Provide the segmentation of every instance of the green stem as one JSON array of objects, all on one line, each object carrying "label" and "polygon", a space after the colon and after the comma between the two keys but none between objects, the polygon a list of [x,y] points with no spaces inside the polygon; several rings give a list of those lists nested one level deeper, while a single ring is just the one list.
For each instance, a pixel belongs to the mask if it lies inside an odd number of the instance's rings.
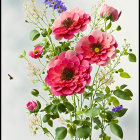
[{"label": "green stem", "polygon": [[47,100],[43,97],[40,95],[39,96],[48,104]]}]

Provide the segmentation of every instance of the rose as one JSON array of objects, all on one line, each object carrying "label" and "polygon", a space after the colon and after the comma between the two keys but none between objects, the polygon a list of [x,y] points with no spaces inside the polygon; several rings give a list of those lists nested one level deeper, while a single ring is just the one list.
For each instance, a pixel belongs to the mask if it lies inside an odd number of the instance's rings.
[{"label": "rose", "polygon": [[27,106],[28,110],[32,111],[37,107],[37,103],[33,101],[29,101],[26,106]]},{"label": "rose", "polygon": [[106,4],[104,4],[101,9],[101,13],[100,11],[101,17],[104,17],[106,13],[108,17],[111,13],[113,18],[113,19],[110,20],[114,21],[118,20],[119,16],[120,18],[121,13],[122,12],[118,13],[118,10],[113,7],[110,6]]}]

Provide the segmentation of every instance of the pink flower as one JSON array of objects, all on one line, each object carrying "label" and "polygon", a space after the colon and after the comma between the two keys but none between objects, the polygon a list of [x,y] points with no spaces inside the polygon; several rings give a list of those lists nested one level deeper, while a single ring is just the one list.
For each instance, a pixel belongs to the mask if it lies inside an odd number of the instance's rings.
[{"label": "pink flower", "polygon": [[91,64],[96,63],[98,65],[104,66],[108,64],[110,62],[110,58],[112,58],[112,59],[116,56],[116,52],[115,49],[116,49],[118,45],[115,39],[111,34],[104,32],[98,31],[100,30],[96,30],[92,32],[90,36],[86,36],[80,39],[79,42],[77,42],[75,49],[76,52],[84,56],[84,59],[88,60]]},{"label": "pink flower", "polygon": [[43,50],[42,46],[39,45],[35,47],[34,50],[35,51],[30,51],[29,53],[29,57],[30,55],[31,57],[36,59],[39,58],[40,55],[42,54]]},{"label": "pink flower", "polygon": [[113,17],[112,21],[114,21],[118,20],[118,19],[121,14],[121,13],[122,12],[118,13],[118,10],[112,7],[107,5],[108,4],[104,4],[101,9],[101,17],[105,17],[104,16],[107,12],[107,16],[109,16],[111,13]]},{"label": "pink flower", "polygon": [[37,107],[37,103],[33,101],[29,101],[26,106],[27,106],[27,108],[31,111],[32,111]]},{"label": "pink flower", "polygon": [[54,32],[55,38],[56,40],[60,40],[64,37],[66,39],[72,39],[74,37],[74,33],[77,33],[81,31],[85,31],[87,27],[87,25],[90,21],[91,19],[90,15],[86,14],[83,10],[79,10],[78,8],[74,8],[69,11],[67,11],[61,14],[54,23],[53,27],[52,28],[53,34]]},{"label": "pink flower", "polygon": [[56,96],[64,96],[73,95],[75,92],[79,94],[83,93],[85,86],[89,84],[91,79],[90,73],[92,69],[92,67],[90,66],[88,61],[83,59],[83,56],[75,53],[74,51],[70,50],[68,50],[68,51],[60,53],[59,56],[57,56],[51,59],[48,66],[47,77],[46,75],[45,81],[47,84],[51,86],[51,92]]}]

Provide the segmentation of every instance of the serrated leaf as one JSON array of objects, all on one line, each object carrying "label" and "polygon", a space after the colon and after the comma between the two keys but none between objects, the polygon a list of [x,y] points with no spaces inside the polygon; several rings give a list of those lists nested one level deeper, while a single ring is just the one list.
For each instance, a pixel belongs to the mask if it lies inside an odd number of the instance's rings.
[{"label": "serrated leaf", "polygon": [[120,77],[125,78],[131,78],[129,74],[126,72],[121,72],[120,75]]},{"label": "serrated leaf", "polygon": [[118,89],[119,90],[115,90],[113,93],[114,95],[121,99],[128,100],[132,100],[130,96],[125,92],[122,91]]},{"label": "serrated leaf", "polygon": [[136,58],[135,54],[131,53],[129,53],[128,58],[130,62],[136,62]]},{"label": "serrated leaf", "polygon": [[67,129],[64,127],[57,127],[55,130],[55,140],[62,140],[66,137],[67,133]]},{"label": "serrated leaf", "polygon": [[112,133],[122,139],[123,137],[123,133],[122,129],[118,124],[112,123],[110,125],[110,129]]},{"label": "serrated leaf", "polygon": [[76,130],[76,137],[81,138],[85,138],[85,139],[89,137],[91,133],[91,128],[88,126],[83,126],[79,128]]}]

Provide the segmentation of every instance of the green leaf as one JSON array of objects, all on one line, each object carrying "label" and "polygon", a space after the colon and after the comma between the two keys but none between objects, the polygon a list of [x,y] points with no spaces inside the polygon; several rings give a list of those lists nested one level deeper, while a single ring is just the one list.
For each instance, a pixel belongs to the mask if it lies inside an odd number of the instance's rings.
[{"label": "green leaf", "polygon": [[64,102],[64,104],[69,111],[73,111],[74,110],[74,106],[69,102]]},{"label": "green leaf", "polygon": [[110,92],[110,88],[107,86],[106,85],[105,91],[108,95]]},{"label": "green leaf", "polygon": [[112,96],[111,99],[112,97],[112,102],[115,107],[120,105],[119,100],[116,98]]},{"label": "green leaf", "polygon": [[122,129],[118,124],[112,123],[110,125],[110,129],[112,133],[122,139],[123,137],[123,133]]},{"label": "green leaf", "polygon": [[101,124],[101,120],[100,122],[99,118],[95,117],[94,119],[93,117],[93,122],[96,123],[100,128]]},{"label": "green leaf", "polygon": [[121,99],[128,100],[132,100],[130,96],[125,92],[122,91],[118,89],[119,90],[115,90],[113,93],[114,95]]},{"label": "green leaf", "polygon": [[116,30],[119,31],[121,30],[121,26],[119,26],[121,25],[117,26]]},{"label": "green leaf", "polygon": [[52,32],[51,28],[48,29],[48,34],[50,35]]},{"label": "green leaf", "polygon": [[19,58],[24,58],[24,56],[22,55],[20,55]]},{"label": "green leaf", "polygon": [[130,62],[136,62],[136,58],[135,54],[131,53],[129,53],[128,58]]},{"label": "green leaf", "polygon": [[48,120],[48,125],[52,127],[53,127],[53,121],[52,120]]},{"label": "green leaf", "polygon": [[71,126],[69,129],[69,131],[68,131],[71,136],[75,136],[76,134],[75,135],[76,131],[76,128],[75,128]]},{"label": "green leaf", "polygon": [[44,132],[44,134],[49,134],[49,130],[46,128],[42,128]]},{"label": "green leaf", "polygon": [[123,72],[125,71],[121,68],[117,71],[119,72]]},{"label": "green leaf", "polygon": [[132,97],[133,95],[134,94],[130,91],[132,90],[126,89],[124,91],[127,95]]},{"label": "green leaf", "polygon": [[33,89],[31,92],[31,94],[35,96],[36,97],[38,97],[39,93],[39,91],[37,89]]},{"label": "green leaf", "polygon": [[117,112],[116,111],[117,117],[121,117],[126,113],[128,109],[127,108],[123,108],[123,109]]},{"label": "green leaf", "polygon": [[23,55],[26,56],[26,51],[24,49]]},{"label": "green leaf", "polygon": [[67,129],[64,127],[57,127],[55,130],[55,140],[62,140],[66,137],[67,133]]},{"label": "green leaf", "polygon": [[94,99],[96,100],[94,101],[99,102],[103,100],[103,98],[99,97],[98,97]]},{"label": "green leaf", "polygon": [[41,107],[41,103],[37,100],[36,99],[37,105],[37,107],[32,111],[34,112],[38,112]]},{"label": "green leaf", "polygon": [[87,94],[83,97],[86,99],[87,99],[92,96],[92,92]]},{"label": "green leaf", "polygon": [[120,89],[123,89],[128,86],[124,84],[120,86]]},{"label": "green leaf", "polygon": [[101,91],[100,93],[96,93],[96,96],[99,97],[104,98],[104,95]]},{"label": "green leaf", "polygon": [[35,40],[38,38],[39,38],[40,34],[37,30],[32,30],[30,33],[30,37],[29,35],[30,39],[30,40],[34,41]]},{"label": "green leaf", "polygon": [[110,29],[112,25],[112,24],[111,20],[110,23],[106,26],[106,30]]},{"label": "green leaf", "polygon": [[85,138],[85,139],[89,137],[91,133],[91,130],[89,126],[83,126],[79,128],[76,130],[76,137],[81,138]]},{"label": "green leaf", "polygon": [[48,114],[44,115],[43,120],[44,123],[48,122],[50,120],[50,116],[51,115]]},{"label": "green leaf", "polygon": [[46,37],[48,33],[46,29],[43,29],[41,33],[43,37]]},{"label": "green leaf", "polygon": [[66,110],[66,106],[62,103],[61,102],[58,106],[58,110],[61,114],[61,112],[65,112]]},{"label": "green leaf", "polygon": [[126,72],[121,72],[120,75],[122,78],[131,78],[129,74]]},{"label": "green leaf", "polygon": [[113,119],[115,119],[117,117],[115,113],[112,111],[106,111],[106,117],[109,122]]},{"label": "green leaf", "polygon": [[104,135],[103,140],[111,140],[111,137],[107,136],[105,136]]},{"label": "green leaf", "polygon": [[86,111],[85,114],[90,117],[92,118],[93,117],[97,116],[99,113],[100,112],[98,108],[94,107],[95,108],[92,108]]}]

